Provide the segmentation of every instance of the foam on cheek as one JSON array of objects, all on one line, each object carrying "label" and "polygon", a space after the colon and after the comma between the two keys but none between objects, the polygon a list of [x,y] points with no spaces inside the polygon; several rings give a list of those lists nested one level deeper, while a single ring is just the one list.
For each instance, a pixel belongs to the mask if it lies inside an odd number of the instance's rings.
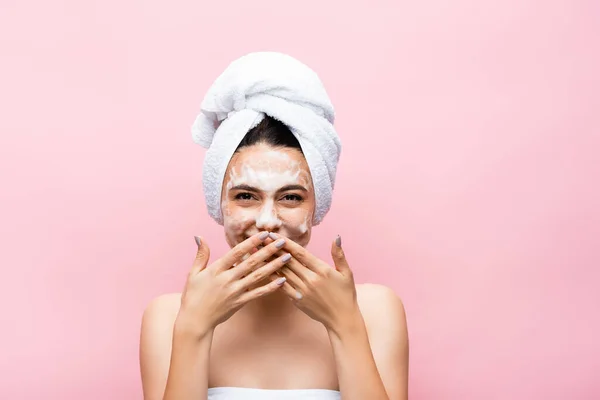
[{"label": "foam on cheek", "polygon": [[306,217],[303,223],[298,226],[298,230],[301,234],[305,234],[308,230],[308,217]]},{"label": "foam on cheek", "polygon": [[288,232],[291,237],[300,237],[304,235],[308,232],[309,227],[309,223],[312,219],[309,213],[303,217],[302,223],[297,222],[300,220],[297,216],[290,216],[289,220],[284,219],[283,226],[284,230]]},{"label": "foam on cheek", "polygon": [[229,207],[229,203],[227,200],[223,200],[221,203],[221,209],[225,217],[231,216],[231,211]]},{"label": "foam on cheek", "polygon": [[245,231],[249,221],[254,217],[240,212],[234,214],[229,206],[229,202],[226,200],[222,202],[222,208],[224,216],[224,226],[226,234],[236,236],[241,235]]}]

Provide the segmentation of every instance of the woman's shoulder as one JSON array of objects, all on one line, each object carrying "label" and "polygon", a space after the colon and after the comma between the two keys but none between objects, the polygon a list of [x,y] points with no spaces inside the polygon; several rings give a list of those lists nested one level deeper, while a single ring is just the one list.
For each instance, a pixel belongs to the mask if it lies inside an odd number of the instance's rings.
[{"label": "woman's shoulder", "polygon": [[170,309],[174,309],[178,310],[180,305],[182,293],[164,293],[166,294],[161,294],[151,299],[146,308],[151,308]]},{"label": "woman's shoulder", "polygon": [[386,305],[401,305],[402,303],[400,298],[392,288],[381,284],[366,283],[364,284],[356,284],[357,298],[360,305],[368,307]]},{"label": "woman's shoulder", "polygon": [[358,304],[368,329],[375,329],[391,323],[400,325],[400,327],[406,325],[406,319],[404,305],[401,299],[393,289],[384,285],[368,283],[369,284],[357,284],[356,287]]},{"label": "woman's shoulder", "polygon": [[170,323],[174,323],[180,308],[181,300],[181,293],[168,293],[159,295],[150,300],[144,311],[143,320],[147,322]]}]

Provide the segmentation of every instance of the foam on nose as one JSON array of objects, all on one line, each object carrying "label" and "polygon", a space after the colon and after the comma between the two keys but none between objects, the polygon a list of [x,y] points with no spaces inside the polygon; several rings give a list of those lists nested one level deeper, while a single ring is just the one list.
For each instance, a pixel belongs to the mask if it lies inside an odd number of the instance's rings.
[{"label": "foam on nose", "polygon": [[256,224],[257,228],[272,227],[279,227],[282,225],[282,221],[276,216],[274,211],[273,202],[269,200],[263,207],[256,219]]}]

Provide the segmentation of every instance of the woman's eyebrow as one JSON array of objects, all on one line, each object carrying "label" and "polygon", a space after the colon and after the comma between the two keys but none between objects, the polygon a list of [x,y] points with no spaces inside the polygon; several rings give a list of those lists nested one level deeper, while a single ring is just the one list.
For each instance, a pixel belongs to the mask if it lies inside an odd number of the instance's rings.
[{"label": "woman's eyebrow", "polygon": [[308,191],[304,186],[296,184],[292,185],[287,185],[279,189],[278,188],[278,192],[294,190],[299,190],[304,192],[308,192]]},{"label": "woman's eyebrow", "polygon": [[242,184],[234,186],[229,190],[241,190],[253,192],[259,192],[260,190],[254,187],[250,186],[246,184]]},{"label": "woman's eyebrow", "polygon": [[[239,190],[253,192],[257,193],[261,191],[261,190],[252,186],[245,184],[240,184],[232,187],[228,190],[234,191],[235,190]],[[308,192],[308,189],[301,185],[295,184],[291,184],[293,185],[287,185],[282,187],[277,190],[277,192],[289,191],[294,190],[298,190],[304,192]]]}]

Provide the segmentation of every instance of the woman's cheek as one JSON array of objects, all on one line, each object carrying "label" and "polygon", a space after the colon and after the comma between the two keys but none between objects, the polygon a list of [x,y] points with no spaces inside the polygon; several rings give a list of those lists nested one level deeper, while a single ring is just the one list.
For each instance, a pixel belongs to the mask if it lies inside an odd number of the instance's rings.
[{"label": "woman's cheek", "polygon": [[242,234],[244,230],[245,223],[245,219],[233,216],[231,216],[225,220],[225,229],[228,234],[237,235],[235,236]]},{"label": "woman's cheek", "polygon": [[224,226],[227,236],[242,237],[254,226],[257,213],[251,209],[239,209],[237,210],[229,209],[229,215],[226,217],[224,217]]},{"label": "woman's cheek", "polygon": [[312,220],[310,213],[300,209],[294,209],[282,214],[281,218],[283,222],[282,228],[286,231],[281,233],[283,233],[291,239],[299,242],[300,245],[304,240],[301,239],[309,238]]}]

